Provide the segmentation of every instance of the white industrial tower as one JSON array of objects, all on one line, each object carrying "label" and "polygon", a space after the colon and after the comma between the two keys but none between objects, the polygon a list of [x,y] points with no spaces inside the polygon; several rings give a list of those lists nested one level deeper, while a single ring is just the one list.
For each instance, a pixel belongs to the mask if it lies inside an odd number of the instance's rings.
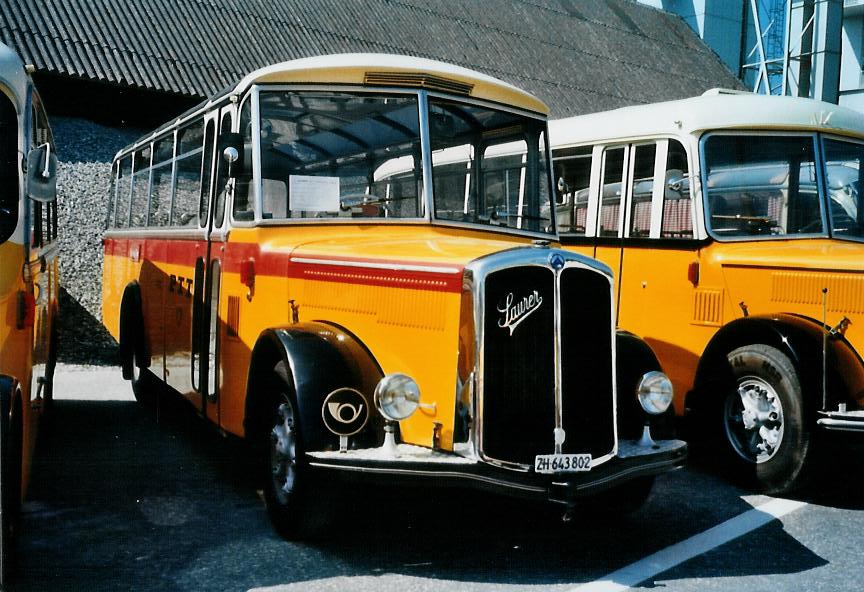
[{"label": "white industrial tower", "polygon": [[864,111],[864,76],[862,72],[862,55],[864,32],[864,0],[639,0],[644,3],[675,13],[682,17],[745,83],[753,92],[810,97],[845,105]]}]

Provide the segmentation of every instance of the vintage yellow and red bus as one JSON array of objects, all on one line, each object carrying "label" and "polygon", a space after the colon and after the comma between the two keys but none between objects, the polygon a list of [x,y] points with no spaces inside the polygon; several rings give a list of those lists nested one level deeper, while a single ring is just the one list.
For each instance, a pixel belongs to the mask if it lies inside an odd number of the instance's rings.
[{"label": "vintage yellow and red bus", "polygon": [[864,212],[859,191],[864,153],[864,114],[814,100],[714,91],[686,100],[634,107],[550,122],[557,189],[556,208],[562,242],[567,248],[605,261],[615,272],[619,326],[647,339],[675,385],[677,414],[693,413],[694,436],[706,436],[723,450],[729,467],[761,489],[779,493],[802,483],[813,455],[812,434],[828,430],[864,432],[864,230]]},{"label": "vintage yellow and red bus", "polygon": [[0,409],[0,546],[2,550],[0,584],[7,579],[12,562],[20,502],[27,485],[39,418],[51,400],[55,357],[58,284],[56,180],[56,160],[53,139],[45,112],[31,79],[17,55],[7,46],[0,44],[0,320]]},{"label": "vintage yellow and red bus", "polygon": [[687,445],[664,434],[671,387],[649,348],[630,334],[615,335],[611,274],[603,264],[551,246],[555,239],[545,105],[533,96],[494,78],[455,66],[402,56],[350,54],[303,59],[265,68],[119,152],[114,163],[109,228],[105,237],[103,312],[105,325],[119,341],[123,371],[141,401],[151,403],[162,382],[185,398],[212,424],[253,443],[270,519],[283,536],[299,536],[314,519],[318,477],[465,484],[573,505],[576,497],[616,487],[638,503],[648,494],[654,476],[682,465]]}]

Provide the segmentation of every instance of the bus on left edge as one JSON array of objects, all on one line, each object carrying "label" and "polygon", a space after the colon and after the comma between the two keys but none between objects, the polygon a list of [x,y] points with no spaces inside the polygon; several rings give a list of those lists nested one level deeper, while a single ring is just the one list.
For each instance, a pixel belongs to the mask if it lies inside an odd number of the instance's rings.
[{"label": "bus on left edge", "polygon": [[53,139],[44,108],[27,69],[16,54],[7,46],[0,44],[0,552],[0,585],[6,585],[13,565],[16,534],[21,502],[29,477],[29,468],[40,418],[52,400],[52,380],[55,361],[58,300],[58,261],[56,185],[57,161]]}]

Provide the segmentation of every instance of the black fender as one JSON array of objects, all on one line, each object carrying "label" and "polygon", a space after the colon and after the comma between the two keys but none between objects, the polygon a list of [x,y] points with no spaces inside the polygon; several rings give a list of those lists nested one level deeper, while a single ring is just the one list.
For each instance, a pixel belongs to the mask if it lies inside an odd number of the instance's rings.
[{"label": "black fender", "polygon": [[119,329],[119,354],[122,373],[124,379],[131,380],[133,376],[133,362],[134,354],[138,355],[139,365],[144,368],[150,367],[149,349],[147,346],[144,325],[142,301],[140,286],[136,280],[126,285],[121,302]]},{"label": "black fender", "polygon": [[284,327],[268,329],[261,334],[253,349],[249,372],[244,422],[244,430],[247,435],[253,434],[262,418],[258,404],[270,372],[279,361],[284,361],[289,369],[292,380],[302,428],[301,433],[305,451],[334,449],[338,447],[340,439],[326,428],[322,419],[323,402],[328,394],[339,388],[353,388],[363,394],[369,406],[370,415],[367,425],[359,434],[350,437],[353,446],[370,447],[379,445],[383,440],[383,419],[375,408],[373,397],[375,387],[383,376],[383,372],[369,350],[350,332],[339,326],[322,322],[305,322]]},{"label": "black fender", "polygon": [[616,333],[616,365],[618,433],[620,439],[637,439],[641,436],[646,418],[651,420],[651,432],[653,437],[666,439],[674,437],[674,411],[671,405],[668,411],[658,416],[648,418],[637,398],[637,389],[641,378],[649,371],[662,371],[662,368],[654,352],[646,342],[635,334],[619,329]]},{"label": "black fender", "polygon": [[[704,402],[704,394],[718,383],[728,379],[728,362],[726,355],[736,348],[753,344],[763,344],[776,348],[789,358],[797,370],[805,399],[805,407],[810,415],[823,406],[823,341],[829,330],[823,323],[805,316],[788,314],[743,317],[725,325],[712,339],[701,356],[696,375],[694,391],[688,396],[687,407],[697,411]],[[827,395],[825,403],[828,409],[836,409],[839,403],[847,403],[852,410],[864,402],[864,363],[849,342],[841,334],[833,335],[828,334],[826,357],[827,376],[825,380]]]}]

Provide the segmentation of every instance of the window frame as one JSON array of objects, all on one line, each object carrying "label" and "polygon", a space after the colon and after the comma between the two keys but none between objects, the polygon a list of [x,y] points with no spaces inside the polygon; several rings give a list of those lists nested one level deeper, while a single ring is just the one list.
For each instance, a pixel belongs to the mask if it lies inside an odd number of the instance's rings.
[{"label": "window frame", "polygon": [[[832,210],[830,206],[830,199],[827,174],[827,167],[828,163],[825,157],[825,148],[824,143],[829,140],[856,144],[864,148],[864,138],[853,137],[836,134],[829,134],[817,132],[820,164],[819,169],[822,173],[822,190],[824,195],[825,205],[824,209],[827,216],[827,228],[830,238],[849,242],[858,243],[864,242],[864,236],[858,237],[834,233],[834,225],[832,217]],[[864,204],[864,197],[860,197],[861,203]]]},{"label": "window frame", "polygon": [[[251,99],[253,134],[252,156],[253,160],[251,199],[255,201],[255,218],[250,221],[236,220],[233,215],[233,202],[231,207],[230,222],[232,227],[253,227],[336,224],[395,224],[408,225],[425,224],[530,236],[550,240],[557,240],[558,236],[554,215],[554,195],[551,148],[546,117],[540,114],[493,102],[422,89],[332,84],[255,84],[243,95],[240,104]],[[412,95],[417,97],[420,142],[422,151],[423,183],[422,211],[420,216],[399,218],[307,218],[265,219],[261,218],[262,206],[262,181],[260,169],[260,93],[273,91],[308,92],[339,92],[376,95]],[[543,139],[547,170],[537,174],[545,175],[549,189],[549,198],[552,209],[550,216],[555,227],[553,232],[547,233],[508,227],[476,224],[437,218],[434,213],[434,189],[432,185],[432,160],[428,121],[428,103],[431,98],[442,99],[515,114],[536,120],[544,124]],[[214,104],[211,109],[220,107]],[[236,116],[235,123],[240,119]]]},{"label": "window frame", "polygon": [[[822,143],[819,132],[810,130],[775,130],[741,129],[732,130],[718,129],[703,133],[699,138],[699,168],[701,216],[707,236],[718,242],[738,242],[792,240],[804,240],[831,237],[830,224],[827,211],[828,207]],[[811,138],[812,142],[817,191],[823,231],[819,233],[789,233],[777,235],[748,235],[730,236],[716,233],[710,223],[710,208],[708,202],[708,170],[705,153],[705,143],[714,136],[760,136]]]}]

